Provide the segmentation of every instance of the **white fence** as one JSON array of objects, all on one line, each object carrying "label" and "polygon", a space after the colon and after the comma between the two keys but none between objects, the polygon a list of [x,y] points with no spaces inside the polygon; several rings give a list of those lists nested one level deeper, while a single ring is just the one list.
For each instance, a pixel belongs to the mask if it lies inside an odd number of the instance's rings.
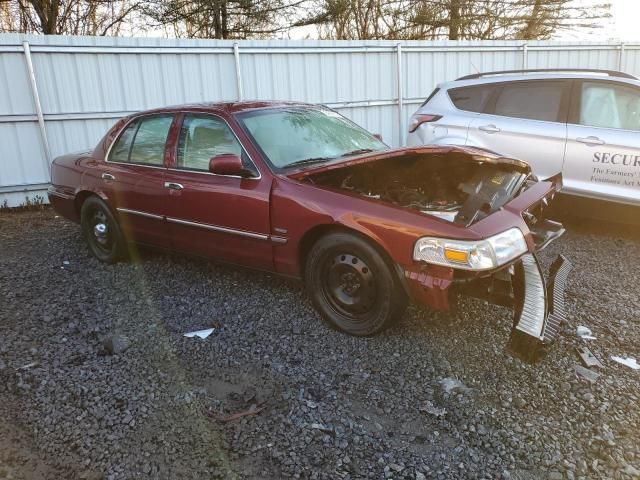
[{"label": "white fence", "polygon": [[408,117],[438,83],[478,71],[530,68],[590,68],[613,69],[640,74],[640,44],[486,41],[480,42],[420,41],[402,42],[378,41],[230,41],[47,36],[0,34],[0,207],[5,201],[11,206],[25,203],[26,197],[44,196],[49,180],[49,162],[58,155],[92,147],[117,119],[132,112],[165,105],[205,101],[265,99],[293,100],[325,104],[336,109],[395,146],[402,145]]}]

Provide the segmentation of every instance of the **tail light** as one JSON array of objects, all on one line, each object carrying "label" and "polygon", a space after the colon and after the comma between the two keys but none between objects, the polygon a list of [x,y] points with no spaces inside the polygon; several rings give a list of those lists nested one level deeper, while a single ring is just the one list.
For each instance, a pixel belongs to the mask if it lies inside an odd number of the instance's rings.
[{"label": "tail light", "polygon": [[441,115],[427,114],[417,114],[419,115],[414,115],[411,119],[409,126],[409,133],[414,132],[421,124],[426,123],[435,122],[441,119],[442,117]]}]

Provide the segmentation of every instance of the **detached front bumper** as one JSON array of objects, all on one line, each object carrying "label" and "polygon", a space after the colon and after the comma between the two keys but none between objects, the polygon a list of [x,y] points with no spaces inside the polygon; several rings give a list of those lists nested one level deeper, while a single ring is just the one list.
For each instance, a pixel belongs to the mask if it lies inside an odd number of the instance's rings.
[{"label": "detached front bumper", "polygon": [[526,253],[510,268],[503,269],[487,277],[466,279],[455,279],[452,269],[430,265],[425,271],[404,270],[404,282],[411,298],[415,301],[439,310],[449,310],[458,295],[466,295],[482,299],[494,304],[514,308],[513,328],[507,348],[510,353],[527,362],[531,363],[541,359],[546,352],[546,348],[555,338],[561,324],[565,319],[564,292],[567,280],[572,264],[566,257],[559,255],[552,265],[546,281],[535,253]]},{"label": "detached front bumper", "polygon": [[564,294],[567,278],[572,266],[571,262],[563,255],[559,255],[553,263],[550,270],[548,282],[546,282],[537,259],[534,254],[526,254],[516,266],[512,281],[514,302],[514,325],[508,345],[508,349],[511,353],[527,362],[534,362],[538,360],[544,355],[546,346],[554,340],[565,317]]}]

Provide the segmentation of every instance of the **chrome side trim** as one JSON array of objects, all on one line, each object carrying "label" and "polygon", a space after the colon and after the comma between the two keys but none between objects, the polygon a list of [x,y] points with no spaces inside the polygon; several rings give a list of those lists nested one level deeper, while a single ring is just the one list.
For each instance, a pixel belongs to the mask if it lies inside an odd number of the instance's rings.
[{"label": "chrome side trim", "polygon": [[270,239],[269,235],[224,227],[201,223],[184,220],[171,217],[166,217],[166,221],[188,226],[198,227],[213,231],[241,236],[266,241]]},{"label": "chrome side trim", "polygon": [[270,238],[272,242],[272,243],[277,244],[283,245],[287,243],[288,239],[287,238],[278,236],[273,236],[273,234]]},{"label": "chrome side trim", "polygon": [[128,214],[141,216],[147,218],[159,220],[163,220],[165,217],[161,215],[154,214],[146,212],[130,209],[118,207],[116,210],[119,212]]},{"label": "chrome side trim", "polygon": [[47,192],[48,196],[54,196],[67,200],[73,200],[75,197],[72,195],[66,194],[58,191],[52,190],[48,190]]}]

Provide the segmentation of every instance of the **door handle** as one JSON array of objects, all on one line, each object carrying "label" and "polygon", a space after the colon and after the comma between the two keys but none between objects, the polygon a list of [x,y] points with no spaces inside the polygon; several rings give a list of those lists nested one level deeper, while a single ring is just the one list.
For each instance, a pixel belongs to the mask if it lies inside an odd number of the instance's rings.
[{"label": "door handle", "polygon": [[165,182],[164,185],[165,188],[167,188],[175,190],[183,190],[184,188],[184,186],[182,184],[173,182]]},{"label": "door handle", "polygon": [[478,127],[479,129],[480,130],[487,133],[497,133],[501,131],[501,129],[492,124],[488,125],[485,125]]},{"label": "door handle", "polygon": [[576,138],[576,141],[587,145],[590,146],[604,145],[605,141],[597,137],[593,136],[590,136],[586,137],[580,137]]},{"label": "door handle", "polygon": [[116,179],[116,177],[111,174],[107,173],[102,173],[101,178],[106,181],[115,181]]}]

